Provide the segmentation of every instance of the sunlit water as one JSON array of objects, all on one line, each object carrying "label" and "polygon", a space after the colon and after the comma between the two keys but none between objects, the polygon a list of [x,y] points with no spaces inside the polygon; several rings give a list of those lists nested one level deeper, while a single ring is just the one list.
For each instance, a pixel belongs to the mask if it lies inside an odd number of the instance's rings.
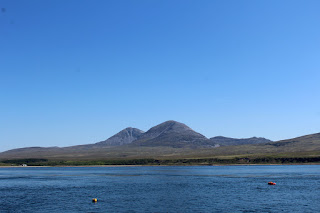
[{"label": "sunlit water", "polygon": [[[304,166],[187,166],[149,167],[108,167],[22,168],[0,168],[0,212],[116,212],[320,212],[320,165],[306,165]],[[275,186],[266,185],[270,181],[277,182]],[[98,198],[98,203],[91,203],[92,198]]]}]

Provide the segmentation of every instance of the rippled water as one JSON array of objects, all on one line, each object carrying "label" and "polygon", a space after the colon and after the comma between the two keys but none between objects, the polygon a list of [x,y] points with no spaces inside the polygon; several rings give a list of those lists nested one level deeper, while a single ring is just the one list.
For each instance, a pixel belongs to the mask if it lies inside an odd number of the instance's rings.
[{"label": "rippled water", "polygon": [[[0,168],[0,212],[320,212],[320,165],[306,165],[304,166],[184,166],[152,167],[89,167],[7,168]],[[270,181],[277,182],[275,186],[266,185]],[[98,198],[98,203],[91,203],[92,198]]]}]

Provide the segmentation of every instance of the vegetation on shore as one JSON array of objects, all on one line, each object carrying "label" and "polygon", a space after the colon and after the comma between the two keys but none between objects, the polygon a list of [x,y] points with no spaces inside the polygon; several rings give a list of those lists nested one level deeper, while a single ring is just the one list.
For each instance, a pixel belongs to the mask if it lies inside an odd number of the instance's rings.
[{"label": "vegetation on shore", "polygon": [[37,159],[20,159],[4,160],[0,162],[0,165],[5,166],[18,166],[23,164],[27,164],[29,166],[74,166],[115,165],[220,165],[237,164],[241,165],[246,164],[305,164],[320,163],[320,156],[310,157],[282,157],[266,156],[254,157],[243,157],[221,158],[202,158],[168,159],[154,159],[150,158],[140,159],[120,159],[110,160],[112,159],[104,160],[59,160]]}]

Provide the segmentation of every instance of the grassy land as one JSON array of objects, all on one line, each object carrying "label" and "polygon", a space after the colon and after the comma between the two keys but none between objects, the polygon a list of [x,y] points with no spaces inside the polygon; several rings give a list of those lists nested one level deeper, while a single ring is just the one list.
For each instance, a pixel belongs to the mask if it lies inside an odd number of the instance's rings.
[{"label": "grassy land", "polygon": [[23,159],[3,160],[0,165],[5,166],[18,166],[23,164],[27,164],[29,166],[80,166],[103,165],[220,165],[237,164],[241,165],[246,164],[320,164],[320,155],[316,156],[302,157],[296,157],[283,154],[278,156],[273,155],[259,156],[230,156],[215,158],[193,158],[171,159],[155,159],[151,158],[139,159],[124,159],[112,160],[108,159],[94,160],[59,160],[37,159]]},{"label": "grassy land", "polygon": [[[262,144],[231,146],[217,147],[219,148],[202,147],[196,149],[188,147],[181,148],[181,147],[176,148],[167,146],[136,146],[126,145],[114,147],[88,146],[84,145],[82,146],[59,148],[31,148],[19,149],[6,152],[0,153],[0,165],[19,165],[24,164],[38,166],[58,166],[103,165],[211,165],[215,164],[219,165],[230,164],[291,164],[314,163],[320,164],[320,133],[277,142]],[[29,159],[31,155],[35,159]]]}]

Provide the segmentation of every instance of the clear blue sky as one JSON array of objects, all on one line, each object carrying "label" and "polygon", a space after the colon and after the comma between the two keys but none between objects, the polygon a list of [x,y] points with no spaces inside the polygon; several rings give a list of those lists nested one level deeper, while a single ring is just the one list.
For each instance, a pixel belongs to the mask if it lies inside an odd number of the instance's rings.
[{"label": "clear blue sky", "polygon": [[208,137],[220,135],[239,138],[259,136],[275,140],[290,138],[320,131],[320,0],[301,1],[289,0],[204,0],[200,1],[174,0],[116,0],[112,1],[48,0],[0,0],[0,151],[27,146],[66,146],[99,142],[129,126],[145,130],[166,120],[176,120],[182,122]]}]

